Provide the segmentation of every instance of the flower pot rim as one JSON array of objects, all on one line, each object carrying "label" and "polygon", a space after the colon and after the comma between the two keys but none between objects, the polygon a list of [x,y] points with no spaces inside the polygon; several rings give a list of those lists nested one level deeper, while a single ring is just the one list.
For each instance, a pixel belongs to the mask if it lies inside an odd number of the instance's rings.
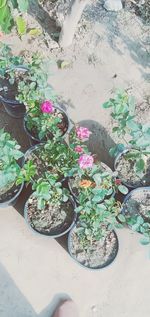
[{"label": "flower pot rim", "polygon": [[70,231],[68,235],[68,252],[70,256],[73,260],[74,262],[78,263],[79,266],[83,268],[91,271],[95,271],[107,268],[108,266],[113,264],[116,259],[119,249],[119,242],[118,237],[115,231],[116,230],[110,230],[114,233],[116,240],[116,251],[113,258],[105,263],[107,263],[108,264],[104,264],[100,266],[94,267],[93,268],[88,266],[86,266],[78,261],[71,253],[71,235],[76,226],[76,223],[73,228]]},{"label": "flower pot rim", "polygon": [[[37,230],[32,227],[28,220],[28,216],[27,218],[28,213],[27,206],[28,206],[28,202],[30,198],[33,194],[33,192],[28,198],[24,206],[24,217],[27,225],[32,232],[37,235],[42,236],[40,235],[53,239],[58,238],[67,234],[75,225],[77,218],[77,214],[74,209],[73,213],[73,219],[71,225],[63,232],[62,233],[53,235],[48,233],[41,233]],[[70,202],[71,201],[73,207],[75,210],[76,204],[76,203],[71,195],[69,197]]]},{"label": "flower pot rim", "polygon": [[20,187],[16,194],[14,194],[16,195],[11,198],[12,199],[6,200],[4,202],[0,202],[0,208],[5,208],[10,205],[11,205],[11,202],[12,204],[14,200],[16,200],[22,191],[24,186],[24,182],[23,182],[19,185],[17,186],[21,186]]},{"label": "flower pot rim", "polygon": [[139,187],[132,190],[126,195],[124,199],[122,204],[121,213],[125,213],[125,209],[124,205],[130,198],[134,192],[142,191],[140,192],[145,191],[150,191],[150,186],[142,186],[144,187]]},{"label": "flower pot rim", "polygon": [[[24,106],[24,105],[25,104],[21,103],[15,99],[15,100],[5,98],[0,95],[0,100],[3,102],[8,103],[13,105],[17,105]],[[12,68],[17,69],[18,69],[26,71],[28,71],[28,68],[26,66],[22,65],[17,65]],[[7,70],[6,68],[6,74],[8,70],[9,72],[9,67]]]},{"label": "flower pot rim", "polygon": [[[130,151],[131,150],[135,150],[135,151],[137,150],[132,147],[126,147],[125,149],[116,156],[114,163],[114,170],[117,171],[117,164],[121,156],[126,153]],[[144,188],[144,186],[140,186],[132,185],[125,181],[121,180],[122,181],[122,185],[123,184],[129,188],[135,190],[133,189],[138,189],[140,187]]]}]

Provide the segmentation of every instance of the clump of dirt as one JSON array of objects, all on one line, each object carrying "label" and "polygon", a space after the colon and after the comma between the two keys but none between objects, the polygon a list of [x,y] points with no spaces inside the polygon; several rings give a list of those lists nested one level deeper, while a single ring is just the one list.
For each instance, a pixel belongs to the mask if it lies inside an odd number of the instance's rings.
[{"label": "clump of dirt", "polygon": [[140,214],[145,220],[146,221],[150,222],[150,190],[146,189],[140,189],[133,192],[127,201],[123,206],[124,209],[126,214],[133,215]]},{"label": "clump of dirt", "polygon": [[113,261],[117,254],[118,248],[118,242],[115,234],[113,231],[109,232],[106,238],[102,239],[99,241],[94,241],[92,244],[85,248],[82,245],[78,235],[74,229],[71,233],[70,244],[70,250],[71,254],[78,262],[86,267],[95,269],[97,268],[101,268],[109,264]]},{"label": "clump of dirt", "polygon": [[28,221],[32,228],[41,233],[48,235],[57,235],[62,233],[68,229],[71,225],[74,219],[74,214],[73,205],[71,201],[69,200],[65,203],[61,203],[61,205],[59,206],[52,205],[50,202],[47,202],[45,206],[42,210],[39,210],[37,204],[37,198],[31,196],[28,201],[27,206],[27,217]]},{"label": "clump of dirt", "polygon": [[118,172],[118,176],[122,181],[124,183],[128,185],[129,186],[134,187],[145,186],[149,186],[150,184],[150,158],[148,157],[146,157],[146,169],[144,173],[144,176],[141,177],[136,174],[135,169],[134,170],[135,161],[126,158],[126,155],[128,154],[122,154],[116,163],[116,171]]}]

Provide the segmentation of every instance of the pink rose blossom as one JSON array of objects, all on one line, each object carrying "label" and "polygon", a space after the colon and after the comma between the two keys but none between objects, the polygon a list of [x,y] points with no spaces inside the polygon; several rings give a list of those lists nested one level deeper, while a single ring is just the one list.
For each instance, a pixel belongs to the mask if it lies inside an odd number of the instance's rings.
[{"label": "pink rose blossom", "polygon": [[75,152],[79,153],[83,153],[83,148],[80,146],[76,146],[75,148]]},{"label": "pink rose blossom", "polygon": [[79,127],[77,128],[76,129],[76,133],[77,137],[81,140],[85,140],[88,139],[91,133],[88,129],[88,128],[83,127]]},{"label": "pink rose blossom", "polygon": [[45,100],[47,101],[45,101],[41,104],[41,108],[40,106],[42,112],[45,113],[51,113],[55,110],[54,109],[53,105],[51,101]]},{"label": "pink rose blossom", "polygon": [[82,155],[81,155],[78,161],[78,163],[81,169],[92,168],[94,161],[93,156],[85,154],[84,154]]}]

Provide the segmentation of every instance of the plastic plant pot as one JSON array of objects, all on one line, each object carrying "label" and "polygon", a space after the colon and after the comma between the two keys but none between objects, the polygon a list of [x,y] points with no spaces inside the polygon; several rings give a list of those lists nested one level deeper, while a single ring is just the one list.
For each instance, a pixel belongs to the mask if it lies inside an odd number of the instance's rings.
[{"label": "plastic plant pot", "polygon": [[[30,132],[28,128],[27,127],[28,115],[27,113],[24,117],[24,129],[29,138],[30,145],[35,145],[40,143],[44,143],[48,140],[46,138],[42,140],[39,139],[38,136],[36,137],[33,135],[31,131]],[[54,108],[59,110],[63,113],[65,122],[66,124],[66,130],[64,134],[62,136],[63,139],[70,130],[70,120],[67,114],[63,109],[58,106],[54,106]],[[53,139],[53,136],[52,133],[50,139]]]},{"label": "plastic plant pot", "polygon": [[16,204],[17,200],[19,197],[19,196],[23,189],[24,185],[24,183],[22,183],[19,188],[17,192],[16,192],[12,198],[7,200],[7,199],[4,201],[0,201],[0,208],[5,208],[9,206],[14,206]]},{"label": "plastic plant pot", "polygon": [[[21,103],[15,99],[12,100],[12,99],[5,98],[4,96],[0,96],[0,100],[4,107],[7,113],[12,117],[18,119],[16,118],[20,118],[24,117],[26,110],[25,104]],[[14,68],[21,72],[27,72],[28,70],[25,66],[19,65]]]},{"label": "plastic plant pot", "polygon": [[112,263],[115,259],[118,253],[119,247],[119,243],[117,235],[115,231],[113,230],[114,235],[116,240],[115,251],[103,265],[101,265],[94,267],[87,266],[78,261],[76,257],[72,254],[71,249],[72,238],[72,234],[74,230],[76,227],[75,225],[69,233],[68,238],[68,250],[69,254],[73,260],[77,263],[82,267],[86,269],[93,270],[91,271],[98,270],[105,268],[111,264],[112,264]]},{"label": "plastic plant pot", "polygon": [[1,101],[7,113],[12,117],[17,119],[20,118],[24,117],[24,115],[26,111],[25,105],[23,104],[18,103],[20,102],[8,100],[3,98],[1,98]]},{"label": "plastic plant pot", "polygon": [[[141,179],[141,182],[140,180],[138,184],[137,181],[135,185],[133,185],[126,181],[122,180],[122,179],[118,174],[118,176],[121,180],[124,185],[130,189],[135,189],[143,186],[144,188],[145,186],[145,184],[143,181],[143,184]],[[117,170],[117,166],[119,161],[122,156],[131,150],[133,149],[131,148],[127,148],[129,149],[126,149],[117,155],[117,156],[114,163],[114,168],[116,172]],[[150,185],[148,184],[146,184],[148,186]],[[149,182],[150,183],[150,179]]]},{"label": "plastic plant pot", "polygon": [[[129,192],[125,198],[124,199],[122,206],[122,211],[121,209],[122,214],[126,215],[128,212],[126,209],[126,205],[127,203],[131,198],[134,193],[142,192],[144,193],[148,192],[150,196],[150,186],[147,187],[140,187],[133,190]],[[131,228],[130,225],[129,228]],[[138,215],[138,212],[137,213]]]},{"label": "plastic plant pot", "polygon": [[68,233],[74,226],[76,222],[77,216],[76,212],[74,210],[76,206],[75,202],[71,196],[69,199],[72,205],[73,209],[73,213],[72,222],[67,229],[66,229],[60,233],[57,233],[57,232],[54,234],[45,232],[45,233],[39,231],[32,227],[32,226],[28,219],[28,202],[30,198],[33,194],[29,197],[29,198],[25,204],[24,211],[24,217],[27,225],[32,232],[39,235],[43,235],[51,238],[58,238]]}]

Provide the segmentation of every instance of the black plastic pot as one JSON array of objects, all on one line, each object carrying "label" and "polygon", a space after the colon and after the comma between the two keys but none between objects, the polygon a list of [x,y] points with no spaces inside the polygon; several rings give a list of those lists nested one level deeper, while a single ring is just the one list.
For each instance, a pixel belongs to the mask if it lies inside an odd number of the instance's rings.
[{"label": "black plastic pot", "polygon": [[20,102],[5,99],[1,97],[0,96],[0,101],[1,101],[7,113],[12,117],[18,119],[16,118],[20,118],[24,117],[24,115],[26,111],[25,105],[23,104],[18,103]]},{"label": "black plastic pot", "polygon": [[12,198],[7,200],[7,199],[4,201],[0,201],[0,208],[7,208],[9,206],[14,206],[16,204],[17,200],[19,197],[19,196],[23,189],[24,185],[24,183],[22,183],[18,189],[17,193],[15,193],[15,194]]},{"label": "black plastic pot", "polygon": [[[138,192],[149,192],[150,195],[150,186],[147,187],[140,187],[129,192],[125,198],[124,199],[122,206],[122,211],[121,209],[122,214],[127,215],[128,213],[127,208],[126,210],[126,205],[127,203],[131,198],[133,194],[133,193]],[[131,228],[130,225],[129,227]],[[137,213],[138,215],[138,212]]]},{"label": "black plastic pot", "polygon": [[72,235],[73,230],[77,227],[75,225],[69,233],[68,238],[68,250],[69,254],[73,260],[77,263],[82,267],[86,268],[87,269],[94,270],[98,270],[106,267],[110,265],[115,259],[117,255],[119,248],[119,243],[117,235],[115,231],[113,231],[116,239],[116,250],[114,254],[107,260],[107,262],[102,265],[100,265],[96,267],[92,267],[86,266],[77,260],[77,258],[72,255],[71,251]]},{"label": "black plastic pot", "polygon": [[[37,135],[37,137],[33,136],[31,130],[30,132],[28,128],[27,127],[28,115],[27,113],[24,117],[24,129],[29,138],[30,145],[35,145],[41,143],[45,143],[47,140],[48,139],[40,140]],[[61,111],[63,114],[66,122],[67,128],[66,132],[62,135],[62,137],[63,139],[70,130],[70,120],[67,114],[63,109],[58,106],[55,106],[53,107]],[[53,138],[53,134],[51,138],[52,140]]]},{"label": "black plastic pot", "polygon": [[[39,232],[39,231],[32,227],[28,220],[28,200],[29,200],[31,196],[30,196],[25,205],[24,210],[24,217],[26,222],[28,226],[34,233],[50,237],[51,238],[58,238],[68,233],[74,226],[76,222],[77,216],[76,212],[74,211],[73,212],[73,219],[71,225],[64,231],[58,234],[56,233],[57,234],[43,233]],[[75,208],[76,206],[75,202],[71,196],[69,199],[71,202],[73,207],[73,211]]]},{"label": "black plastic pot", "polygon": [[[119,175],[118,173],[118,176],[121,180],[124,185],[130,189],[135,189],[142,186],[145,187],[145,185],[144,180],[142,183],[142,178],[137,184],[133,185],[132,185],[129,183],[123,180],[122,179]],[[125,154],[131,150],[132,150],[132,148],[128,148],[126,149],[117,155],[117,156],[114,163],[114,168],[116,172],[117,170],[117,165],[121,157]],[[150,184],[150,179],[149,182]],[[148,185],[149,187],[149,184]]]},{"label": "black plastic pot", "polygon": [[[16,118],[20,118],[24,117],[24,115],[26,111],[25,105],[24,104],[19,102],[20,101],[8,99],[2,96],[0,96],[0,101],[3,105],[7,113],[12,117],[18,119]],[[14,68],[21,72],[27,72],[28,69],[25,67],[21,65],[17,66]]]}]

